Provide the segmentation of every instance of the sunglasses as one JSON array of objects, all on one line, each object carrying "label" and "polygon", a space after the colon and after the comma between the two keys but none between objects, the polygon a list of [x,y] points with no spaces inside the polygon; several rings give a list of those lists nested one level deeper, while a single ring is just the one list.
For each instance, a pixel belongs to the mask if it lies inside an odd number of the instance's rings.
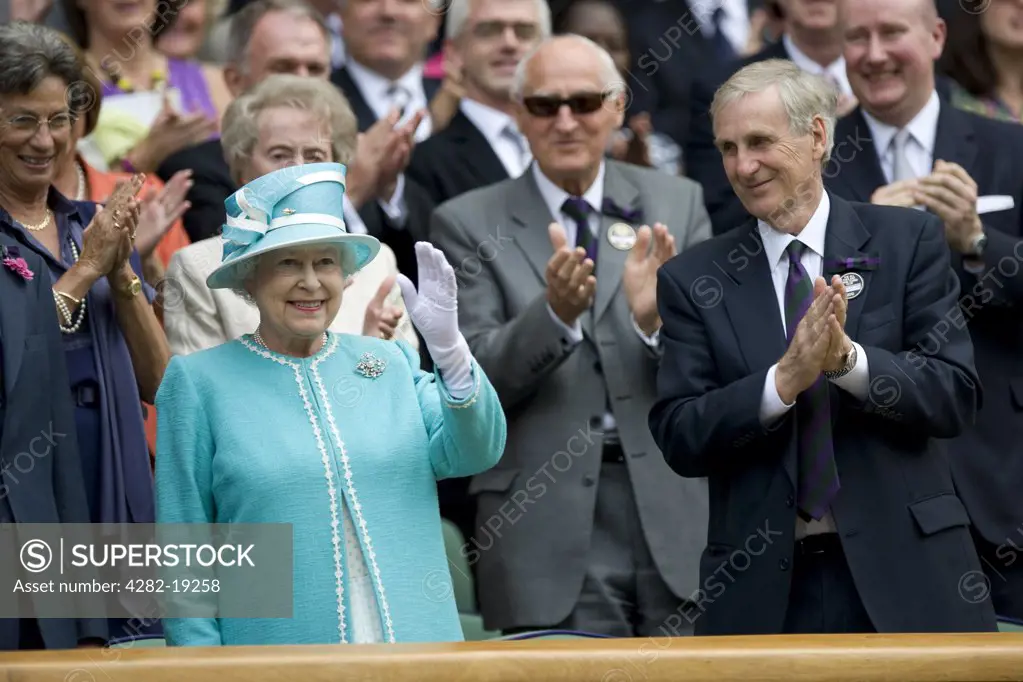
[{"label": "sunglasses", "polygon": [[606,97],[606,93],[578,93],[565,98],[553,96],[531,96],[523,98],[523,103],[526,109],[531,115],[541,117],[555,117],[563,106],[568,106],[571,112],[576,115],[593,113],[602,107]]}]

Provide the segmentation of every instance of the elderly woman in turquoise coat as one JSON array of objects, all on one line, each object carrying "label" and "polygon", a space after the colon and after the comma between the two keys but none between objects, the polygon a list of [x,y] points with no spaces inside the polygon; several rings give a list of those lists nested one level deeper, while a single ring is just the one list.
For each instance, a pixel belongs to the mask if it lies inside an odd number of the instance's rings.
[{"label": "elderly woman in turquoise coat", "polygon": [[380,243],[371,236],[347,234],[343,221],[344,166],[336,164],[310,164],[282,169],[251,182],[228,199],[223,262],[207,279],[207,287],[236,289],[258,308],[261,322],[252,333],[210,349],[172,359],[157,395],[158,427],[156,466],[157,523],[287,523],[293,531],[293,617],[280,619],[174,618],[163,620],[169,645],[242,645],[457,641],[463,638],[453,596],[439,601],[430,577],[449,576],[436,491],[436,480],[473,475],[496,465],[505,446],[506,422],[498,397],[458,329],[455,273],[442,254],[425,241],[416,244],[419,286],[399,276],[407,309],[437,365],[434,374],[420,370],[417,353],[405,343],[326,331],[339,307],[346,281],[375,256]]}]

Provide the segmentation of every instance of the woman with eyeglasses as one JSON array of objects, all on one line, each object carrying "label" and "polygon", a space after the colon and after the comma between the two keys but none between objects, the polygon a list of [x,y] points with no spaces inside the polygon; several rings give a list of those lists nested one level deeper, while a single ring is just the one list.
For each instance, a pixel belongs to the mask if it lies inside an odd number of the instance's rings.
[{"label": "woman with eyeglasses", "polygon": [[[39,254],[47,269],[34,275],[49,279],[75,406],[75,426],[91,523],[151,523],[155,520],[153,485],[140,401],[153,402],[169,358],[168,344],[151,304],[154,292],[141,281],[141,265],[134,243],[141,207],[135,196],[143,184],[140,176],[119,184],[102,210],[93,202],[69,200],[52,186],[60,165],[69,153],[74,122],[87,103],[81,100],[81,62],[59,33],[34,23],[20,22],[0,26],[0,191],[0,232],[16,241],[21,251]],[[56,391],[62,388],[41,383],[38,390]],[[129,633],[117,632],[119,621],[112,636],[122,637]]]}]

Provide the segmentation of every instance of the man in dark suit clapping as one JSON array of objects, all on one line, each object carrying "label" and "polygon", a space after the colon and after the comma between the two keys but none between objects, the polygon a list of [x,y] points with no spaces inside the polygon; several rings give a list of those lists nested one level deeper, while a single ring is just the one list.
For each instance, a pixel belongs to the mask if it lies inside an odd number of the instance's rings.
[{"label": "man in dark suit clapping", "polygon": [[908,209],[849,203],[824,190],[822,169],[832,153],[837,91],[789,61],[769,60],[743,68],[719,89],[712,106],[715,135],[729,181],[752,218],[746,225],[681,253],[662,267],[657,285],[664,351],[658,377],[659,400],[651,412],[650,427],[671,468],[684,477],[708,477],[711,497],[708,545],[701,560],[701,595],[694,616],[697,634],[990,631],[997,627],[991,601],[961,594],[962,577],[980,573],[980,562],[970,543],[968,514],[956,493],[942,440],[960,435],[974,420],[981,395],[966,327],[952,325],[936,349],[927,341],[956,312],[959,288],[938,218]]},{"label": "man in dark suit clapping", "polygon": [[[940,221],[963,294],[948,324],[967,327],[973,342],[985,399],[976,422],[949,446],[955,485],[971,515],[976,545],[985,568],[987,585],[976,584],[978,591],[990,590],[999,615],[1023,619],[1023,484],[1023,314],[1023,128],[958,110],[943,96],[933,68],[944,46],[945,26],[931,0],[845,0],[840,14],[849,78],[861,107],[837,123],[836,138],[845,149],[825,172],[830,190],[850,200],[922,208]],[[943,326],[936,328],[928,348],[943,343]]]}]

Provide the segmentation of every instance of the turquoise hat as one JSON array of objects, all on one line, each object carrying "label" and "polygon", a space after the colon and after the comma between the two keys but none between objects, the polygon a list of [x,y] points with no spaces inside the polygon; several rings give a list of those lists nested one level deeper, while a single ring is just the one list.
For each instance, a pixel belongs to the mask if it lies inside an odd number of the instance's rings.
[{"label": "turquoise hat", "polygon": [[372,236],[348,234],[343,217],[346,167],[336,163],[319,163],[286,167],[263,176],[245,185],[225,201],[227,218],[221,234],[224,242],[222,262],[206,279],[209,289],[241,288],[246,269],[241,266],[265,253],[279,249],[310,245],[337,244],[341,249],[344,274],[350,276],[369,263],[379,251],[380,242]]}]

